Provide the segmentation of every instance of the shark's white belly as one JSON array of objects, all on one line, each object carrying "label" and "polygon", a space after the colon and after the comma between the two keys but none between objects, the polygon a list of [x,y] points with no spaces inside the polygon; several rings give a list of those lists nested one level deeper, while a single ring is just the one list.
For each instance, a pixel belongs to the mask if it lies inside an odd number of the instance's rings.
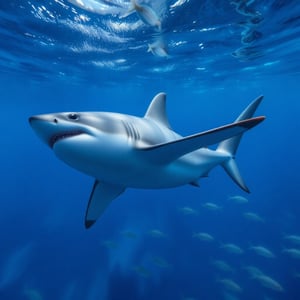
[{"label": "shark's white belly", "polygon": [[201,177],[207,176],[208,172],[217,165],[224,161],[228,157],[207,149],[202,149],[184,156],[169,164],[165,165],[156,165],[145,161],[143,162],[139,161],[132,165],[131,168],[124,172],[119,171],[113,174],[120,174],[110,179],[116,183],[122,177],[122,181],[127,187],[151,189],[169,188],[183,185],[195,182]]},{"label": "shark's white belly", "polygon": [[146,159],[142,156],[137,155],[134,149],[126,147],[116,153],[110,150],[104,157],[103,152],[103,148],[100,156],[97,147],[92,148],[88,153],[80,152],[71,152],[68,146],[59,147],[59,143],[55,148],[55,152],[58,157],[72,167],[101,181],[121,186],[128,187],[146,189],[155,189],[175,187],[197,181],[200,177],[204,176],[214,167],[227,158],[224,155],[208,149],[201,149],[188,154],[168,164],[154,164]]}]

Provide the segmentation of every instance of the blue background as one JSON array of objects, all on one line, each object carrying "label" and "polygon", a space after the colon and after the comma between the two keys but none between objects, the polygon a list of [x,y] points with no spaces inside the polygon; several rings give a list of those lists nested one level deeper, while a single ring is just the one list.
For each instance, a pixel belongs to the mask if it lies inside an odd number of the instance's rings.
[{"label": "blue background", "polygon": [[[71,37],[62,22],[51,23],[35,14],[39,9],[56,14],[58,20],[71,21],[71,9],[90,18],[86,25],[92,27],[102,18],[110,20],[110,14],[101,17],[93,12],[87,12],[67,2],[49,1],[21,3],[12,0],[9,4],[0,3],[2,27],[0,49],[1,141],[0,156],[1,164],[0,215],[1,235],[0,256],[0,299],[58,300],[131,299],[300,299],[300,260],[283,253],[284,248],[298,248],[283,237],[290,234],[300,234],[299,175],[299,49],[299,2],[291,1],[285,5],[279,1],[265,1],[248,5],[265,16],[259,27],[262,37],[248,45],[241,45],[240,26],[231,25],[249,17],[240,15],[225,1],[206,2],[198,7],[198,1],[188,1],[175,10],[167,9],[164,14],[164,33],[169,49],[169,58],[155,57],[142,46],[136,52],[129,47],[146,44],[157,35],[148,25],[140,24],[140,29],[120,36],[136,37],[119,45],[121,52],[115,53],[112,44],[104,45],[112,54],[83,53],[68,53],[67,46],[84,40],[75,33]],[[232,122],[250,101],[263,93],[264,99],[256,115],[266,115],[268,119],[256,128],[246,133],[239,148],[236,159],[242,174],[251,191],[249,195],[240,190],[220,168],[213,169],[209,177],[200,181],[201,188],[187,186],[165,190],[141,190],[129,189],[112,203],[101,219],[89,230],[84,229],[84,213],[94,180],[62,164],[37,137],[29,126],[28,117],[35,114],[62,111],[113,111],[143,116],[153,96],[160,91],[167,92],[167,108],[171,126],[183,136]],[[255,266],[282,285],[283,291],[279,292],[264,286],[244,270],[249,265]],[[98,69],[87,63],[96,59],[108,62],[122,56],[126,61],[126,70],[108,65]],[[207,37],[193,32],[193,26],[204,29],[204,25],[224,28],[215,32],[214,43]],[[229,54],[241,46],[262,52],[259,56],[248,54],[240,60]],[[263,245],[275,253],[275,258],[266,258],[256,254],[249,248],[254,245]],[[228,277],[240,285],[242,293],[231,291],[219,281]],[[245,252],[240,255],[226,252],[221,246],[226,243],[238,244]],[[233,273],[216,269],[213,260],[224,260],[234,269]],[[195,232],[209,232],[215,240],[207,243],[192,236]],[[237,204],[227,199],[233,195],[242,195],[250,201],[246,204]],[[243,214],[250,211],[257,213],[265,222],[257,222],[246,219]],[[212,202],[222,206],[220,210],[211,212],[202,206],[207,202]],[[178,31],[177,41],[187,41],[184,49],[175,45],[174,28]],[[191,207],[199,213],[193,215],[183,215],[182,207]],[[206,49],[199,53],[193,48],[202,41]],[[151,235],[152,229],[163,232],[163,238]],[[157,257],[169,265],[161,267],[157,262]],[[53,47],[41,43],[53,39]],[[138,16],[131,16],[129,23],[138,21]],[[183,17],[177,22],[173,19],[176,13]],[[192,23],[202,14],[201,23]],[[212,20],[213,7],[218,18]],[[167,8],[176,2],[168,1]],[[65,9],[59,2],[70,7]],[[197,70],[202,65],[205,71]],[[33,36],[30,40],[26,32]]]}]

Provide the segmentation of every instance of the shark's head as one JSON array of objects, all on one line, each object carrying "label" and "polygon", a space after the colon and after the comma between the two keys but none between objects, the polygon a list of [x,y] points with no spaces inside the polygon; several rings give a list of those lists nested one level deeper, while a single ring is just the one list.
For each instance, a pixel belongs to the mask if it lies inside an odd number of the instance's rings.
[{"label": "shark's head", "polygon": [[64,113],[48,114],[33,116],[29,118],[30,124],[39,137],[47,144],[53,149],[58,142],[64,141],[69,138],[78,136],[84,134],[92,134],[87,125],[82,122],[81,117],[79,113],[73,113]]},{"label": "shark's head", "polygon": [[83,172],[93,175],[95,174],[91,171],[92,165],[98,162],[100,165],[105,162],[112,153],[111,149],[118,151],[122,144],[122,136],[126,137],[123,133],[124,129],[120,120],[118,123],[118,118],[112,118],[111,113],[91,112],[82,112],[78,113],[72,112],[67,112],[63,113],[46,114],[29,117],[30,124],[36,133],[54,152],[59,158],[71,166]]}]

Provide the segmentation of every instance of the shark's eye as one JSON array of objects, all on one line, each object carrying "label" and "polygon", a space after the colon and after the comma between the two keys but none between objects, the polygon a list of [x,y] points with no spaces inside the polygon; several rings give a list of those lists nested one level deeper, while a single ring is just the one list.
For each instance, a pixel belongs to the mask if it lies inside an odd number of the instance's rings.
[{"label": "shark's eye", "polygon": [[70,113],[68,116],[69,119],[74,120],[78,120],[79,119],[79,115],[76,113]]}]

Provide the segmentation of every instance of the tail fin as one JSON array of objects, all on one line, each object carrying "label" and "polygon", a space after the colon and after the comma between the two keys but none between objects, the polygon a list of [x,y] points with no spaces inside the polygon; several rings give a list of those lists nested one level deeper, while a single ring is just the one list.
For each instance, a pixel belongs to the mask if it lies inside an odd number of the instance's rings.
[{"label": "tail fin", "polygon": [[[224,152],[230,155],[230,158],[223,163],[222,162],[222,166],[235,183],[246,192],[251,193],[242,178],[239,171],[236,163],[234,159],[235,155],[243,134],[240,134],[233,137],[223,141],[218,145],[217,151]],[[252,102],[246,108],[239,116],[234,122],[238,122],[247,119],[252,118],[257,108],[261,102],[264,96],[260,96]]]}]

